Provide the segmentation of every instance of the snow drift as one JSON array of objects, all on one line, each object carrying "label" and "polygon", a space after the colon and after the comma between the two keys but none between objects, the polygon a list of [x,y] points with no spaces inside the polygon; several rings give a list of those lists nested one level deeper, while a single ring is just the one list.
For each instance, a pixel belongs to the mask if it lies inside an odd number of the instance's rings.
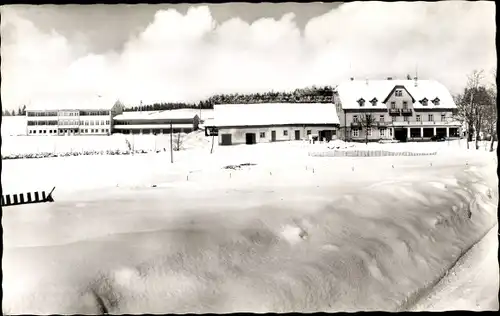
[{"label": "snow drift", "polygon": [[[7,313],[182,313],[187,312],[216,313],[246,311],[261,312],[288,312],[382,310],[397,311],[443,274],[470,245],[495,223],[498,198],[498,180],[495,173],[496,163],[493,156],[473,153],[453,156],[393,157],[370,158],[371,165],[366,165],[366,158],[316,158],[298,157],[292,161],[263,159],[274,154],[248,155],[254,148],[243,150],[218,148],[220,156],[188,158],[190,168],[200,167],[199,177],[164,187],[136,189],[129,187],[82,192],[70,198],[63,195],[58,203],[40,206],[24,206],[4,212],[3,311]],[[215,166],[215,161],[220,164],[257,163],[246,170],[220,170],[205,178],[202,164]],[[284,158],[290,154],[281,145],[261,147],[280,151]],[[126,169],[132,173],[137,166],[137,160]],[[182,162],[175,167],[190,170]],[[228,181],[227,172],[234,172]]]}]

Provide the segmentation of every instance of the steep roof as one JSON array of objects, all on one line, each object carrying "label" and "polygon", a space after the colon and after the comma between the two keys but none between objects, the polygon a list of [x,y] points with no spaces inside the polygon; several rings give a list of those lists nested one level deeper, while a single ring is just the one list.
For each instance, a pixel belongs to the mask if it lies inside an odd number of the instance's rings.
[{"label": "steep roof", "polygon": [[[413,105],[414,109],[427,109],[431,108],[440,109],[455,109],[456,105],[448,89],[440,83],[434,80],[417,80],[417,87],[414,80],[368,80],[368,84],[365,80],[354,80],[341,83],[337,88],[338,93],[343,109],[358,109],[362,108],[373,109],[386,109],[387,105],[383,103],[392,92],[396,86],[401,86],[405,88],[415,101]],[[420,101],[425,98],[430,101],[427,106],[422,105]],[[434,105],[431,101],[437,97],[440,100],[439,105]],[[366,101],[364,106],[360,107],[358,100],[362,98]],[[369,101],[375,98],[377,99],[376,105],[372,105]]]},{"label": "steep roof", "polygon": [[259,126],[266,125],[313,124],[339,124],[339,119],[334,104],[328,103],[260,103],[256,104],[223,104],[214,106],[214,120],[213,125],[218,127],[231,126]]},{"label": "steep roof", "polygon": [[108,96],[97,95],[85,96],[80,96],[68,97],[69,96],[50,98],[38,98],[31,101],[26,110],[41,111],[70,110],[109,110],[118,102],[117,98],[112,98]]}]

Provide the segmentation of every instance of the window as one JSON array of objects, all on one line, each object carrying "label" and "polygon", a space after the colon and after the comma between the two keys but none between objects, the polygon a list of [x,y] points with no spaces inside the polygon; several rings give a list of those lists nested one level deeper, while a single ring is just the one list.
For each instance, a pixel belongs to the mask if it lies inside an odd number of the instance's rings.
[{"label": "window", "polygon": [[373,106],[377,106],[376,105],[378,101],[376,98],[373,99],[369,102],[371,102]]},{"label": "window", "polygon": [[421,102],[423,106],[427,106],[428,102],[429,101],[425,98],[421,100]]},{"label": "window", "polygon": [[434,122],[433,114],[429,114],[428,117],[428,121],[432,122],[433,120]]},{"label": "window", "polygon": [[407,109],[408,107],[408,102],[407,101],[403,101],[403,109]]},{"label": "window", "polygon": [[43,131],[44,135],[47,131],[45,130]]},{"label": "window", "polygon": [[385,135],[386,129],[380,129],[380,135],[381,137],[385,137]]},{"label": "window", "polygon": [[416,115],[416,121],[419,122],[421,121],[421,115]]},{"label": "window", "polygon": [[110,124],[110,120],[106,120],[106,125],[109,125]]},{"label": "window", "polygon": [[372,135],[372,128],[370,127],[371,128],[367,128],[367,134],[370,138]]},{"label": "window", "polygon": [[89,121],[85,121],[85,125],[89,126],[87,125],[89,125]]},{"label": "window", "polygon": [[353,137],[359,137],[359,130],[357,129],[353,129],[352,131]]},{"label": "window", "polygon": [[445,122],[443,121],[447,120],[445,118],[445,114],[441,114],[441,121]]},{"label": "window", "polygon": [[392,137],[393,135],[393,130],[391,129],[389,129],[389,137]]},{"label": "window", "polygon": [[358,100],[359,105],[362,106],[363,106],[365,102],[366,101],[362,98]]},{"label": "window", "polygon": [[101,125],[105,125],[105,121],[103,120],[101,120]]},{"label": "window", "polygon": [[397,121],[397,117],[396,116],[392,116],[392,122],[393,122]]},{"label": "window", "polygon": [[353,122],[358,122],[358,116],[357,115],[353,115]]},{"label": "window", "polygon": [[391,103],[391,109],[395,109],[396,108],[396,104],[393,100]]},{"label": "window", "polygon": [[433,105],[439,105],[440,103],[440,99],[436,97],[432,102],[435,104]]},{"label": "window", "polygon": [[260,138],[265,138],[265,132],[260,132]]},{"label": "window", "polygon": [[385,116],[384,115],[380,115],[380,122],[384,122],[385,118]]},{"label": "window", "polygon": [[307,135],[311,135],[312,131],[311,130],[307,130]]},{"label": "window", "polygon": [[288,136],[288,131],[286,130],[284,130],[283,133],[284,136]]},{"label": "window", "polygon": [[409,120],[408,116],[405,116],[403,117],[405,122],[408,122]]},{"label": "window", "polygon": [[396,90],[395,92],[395,96],[400,97],[402,96],[402,90]]},{"label": "window", "polygon": [[30,135],[32,132],[32,130],[29,130]]},{"label": "window", "polygon": [[92,125],[94,125],[94,121],[92,119],[90,122],[90,125],[94,126]]},{"label": "window", "polygon": [[107,129],[105,129],[105,132],[108,133],[110,131]]}]

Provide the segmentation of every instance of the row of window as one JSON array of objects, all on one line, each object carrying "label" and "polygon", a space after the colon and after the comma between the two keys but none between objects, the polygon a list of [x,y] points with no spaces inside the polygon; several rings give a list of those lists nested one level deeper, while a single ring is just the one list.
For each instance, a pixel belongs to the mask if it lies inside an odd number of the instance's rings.
[{"label": "row of window", "polygon": [[[266,137],[266,133],[264,132],[260,132],[260,138],[264,138]],[[283,136],[288,136],[288,130],[283,130]],[[311,135],[312,131],[311,130],[307,130],[306,133],[307,135]]]},{"label": "row of window", "polygon": [[43,117],[50,116],[101,116],[110,115],[110,111],[108,110],[103,110],[99,111],[51,111],[33,112],[29,111],[27,112],[27,116]]},{"label": "row of window", "polygon": [[[426,98],[423,99],[419,101],[423,106],[427,106],[428,104],[428,99]],[[369,101],[374,107],[376,105],[378,101],[377,98],[375,98]],[[440,102],[439,98],[436,98],[433,100],[432,101],[434,105],[438,105],[441,103]],[[364,106],[365,102],[366,101],[362,98],[358,100],[358,102],[360,106]],[[390,104],[392,109],[395,109],[396,107],[396,102],[392,100]],[[403,101],[403,109],[407,109],[408,107],[408,101]]]},{"label": "row of window", "polygon": [[[434,120],[434,114],[428,114],[428,120],[429,122],[433,122]],[[360,122],[358,117],[357,115],[353,115],[353,122]],[[384,122],[385,120],[385,115],[380,115],[379,120],[379,122]],[[441,120],[442,122],[446,121],[446,116],[445,114],[441,114]],[[421,122],[421,115],[416,115],[416,120],[417,122]],[[407,116],[403,116],[403,120],[405,121],[409,121],[409,117]],[[398,120],[396,116],[391,116],[393,122]]]},{"label": "row of window", "polygon": [[55,120],[51,120],[49,121],[28,121],[27,124],[29,126],[33,126],[54,125],[108,125],[110,124],[110,120],[92,120],[88,121],[74,120],[61,120],[57,121]]},{"label": "row of window", "polygon": [[[383,129],[379,129],[380,138],[381,137],[392,137],[393,133],[392,129],[391,129],[381,128]],[[353,137],[359,137],[359,130],[357,129],[352,129],[351,132]],[[372,128],[368,128],[367,131],[367,136],[370,137],[372,136]]]},{"label": "row of window", "polygon": [[[110,129],[80,129],[80,133],[97,133],[101,132],[102,133],[108,133]],[[38,130],[39,135],[40,134],[57,134],[59,130]],[[78,133],[78,129],[69,129],[65,130],[60,130],[59,133],[62,134],[69,132],[70,133]],[[29,134],[37,134],[37,130],[29,130]]]}]

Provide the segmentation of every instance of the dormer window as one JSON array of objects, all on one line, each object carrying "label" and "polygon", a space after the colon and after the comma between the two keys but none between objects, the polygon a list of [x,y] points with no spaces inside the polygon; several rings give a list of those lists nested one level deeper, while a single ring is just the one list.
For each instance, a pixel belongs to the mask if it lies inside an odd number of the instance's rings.
[{"label": "dormer window", "polygon": [[433,104],[435,105],[439,105],[440,104],[440,100],[437,96],[433,101],[432,99]]},{"label": "dormer window", "polygon": [[358,100],[358,102],[360,106],[364,106],[365,100],[362,98]]},{"label": "dormer window", "polygon": [[377,102],[378,102],[377,98],[374,98],[369,102],[373,105],[371,106],[376,106]]},{"label": "dormer window", "polygon": [[428,100],[429,99],[425,98],[420,101],[420,102],[423,106],[427,106],[428,104]]},{"label": "dormer window", "polygon": [[398,90],[400,89],[396,90],[395,91],[395,96],[398,97],[402,97],[402,90]]}]

